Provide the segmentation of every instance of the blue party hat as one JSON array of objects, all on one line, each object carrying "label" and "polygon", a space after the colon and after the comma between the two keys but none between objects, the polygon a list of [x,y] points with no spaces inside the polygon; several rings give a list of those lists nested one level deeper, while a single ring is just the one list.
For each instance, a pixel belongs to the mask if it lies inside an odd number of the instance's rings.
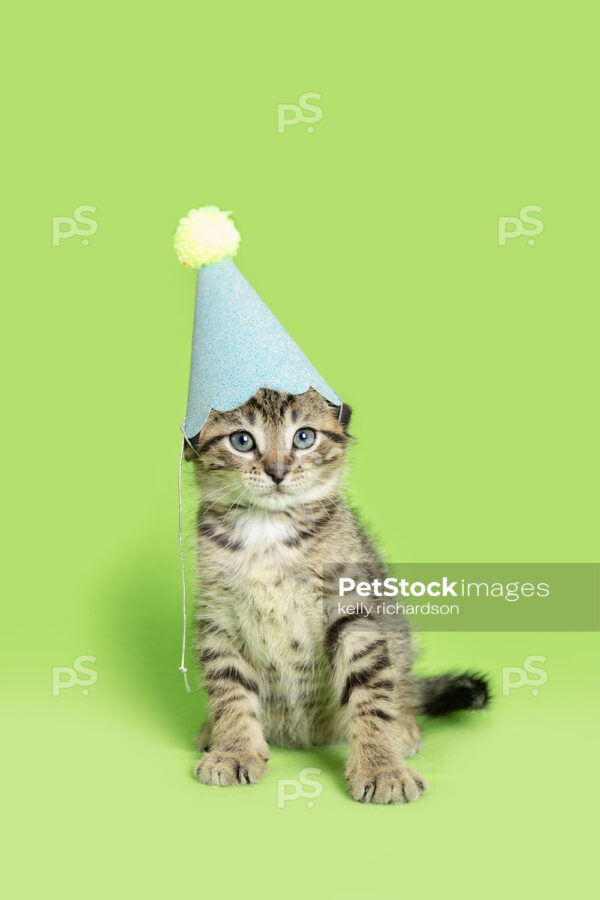
[{"label": "blue party hat", "polygon": [[215,207],[204,207],[190,212],[179,223],[175,237],[175,247],[180,263],[198,269],[190,375],[186,416],[183,428],[185,436],[192,439],[201,431],[211,410],[228,411],[246,403],[261,387],[299,395],[312,387],[333,404],[341,406],[341,398],[328,385],[230,259],[236,253],[241,238],[228,214]]}]

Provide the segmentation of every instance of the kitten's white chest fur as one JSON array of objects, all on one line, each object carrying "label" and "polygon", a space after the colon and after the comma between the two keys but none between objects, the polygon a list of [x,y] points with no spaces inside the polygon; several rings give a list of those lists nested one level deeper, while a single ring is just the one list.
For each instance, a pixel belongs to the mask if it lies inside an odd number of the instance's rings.
[{"label": "kitten's white chest fur", "polygon": [[240,514],[237,520],[234,532],[237,539],[247,548],[257,548],[280,543],[293,536],[294,532],[294,527],[289,517],[284,514],[279,514],[258,510],[250,510]]}]

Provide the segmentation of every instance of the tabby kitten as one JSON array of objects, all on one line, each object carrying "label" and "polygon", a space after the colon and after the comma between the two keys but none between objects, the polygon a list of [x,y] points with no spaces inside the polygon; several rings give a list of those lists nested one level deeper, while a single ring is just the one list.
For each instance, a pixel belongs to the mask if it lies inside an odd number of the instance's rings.
[{"label": "tabby kitten", "polygon": [[203,726],[197,740],[197,749],[205,751],[194,771],[199,780],[210,785],[254,784],[264,777],[269,753],[268,743],[307,748],[347,739],[349,744],[346,774],[351,795],[360,802],[401,803],[416,800],[428,785],[404,760],[423,746],[416,715],[482,707],[488,699],[484,680],[465,675],[420,680],[412,674],[413,655],[408,627],[392,632],[349,615],[324,624],[323,597],[337,597],[337,580],[327,563],[356,565],[368,580],[385,577],[385,568],[368,537],[344,502],[340,482],[347,450],[349,409],[334,407],[313,389],[296,396],[261,388],[251,400],[231,412],[212,412],[200,434],[191,442],[185,456],[193,460],[202,498],[197,527],[200,596],[197,613],[199,654],[209,699],[210,721]]}]

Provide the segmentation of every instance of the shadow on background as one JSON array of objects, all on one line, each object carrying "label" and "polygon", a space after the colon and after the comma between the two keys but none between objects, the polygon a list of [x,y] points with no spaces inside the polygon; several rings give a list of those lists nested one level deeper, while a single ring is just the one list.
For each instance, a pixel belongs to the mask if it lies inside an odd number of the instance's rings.
[{"label": "shadow on background", "polygon": [[109,687],[137,718],[152,722],[182,748],[193,750],[193,742],[206,711],[205,693],[198,687],[198,673],[194,663],[193,640],[193,596],[188,592],[188,632],[186,658],[191,693],[187,693],[182,673],[178,669],[181,653],[182,629],[182,596],[176,549],[169,556],[150,546],[148,552],[127,561],[104,590],[99,607],[98,631],[110,646],[106,656],[110,671],[106,675]]}]

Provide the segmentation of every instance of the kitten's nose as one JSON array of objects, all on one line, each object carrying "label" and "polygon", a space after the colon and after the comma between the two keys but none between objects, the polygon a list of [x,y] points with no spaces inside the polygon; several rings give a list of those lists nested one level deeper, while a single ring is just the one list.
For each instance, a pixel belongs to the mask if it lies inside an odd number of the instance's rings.
[{"label": "kitten's nose", "polygon": [[280,484],[284,479],[285,475],[287,471],[286,467],[282,464],[276,463],[278,464],[266,464],[264,467],[266,474],[270,476],[273,481],[277,484]]},{"label": "kitten's nose", "polygon": [[288,460],[282,454],[278,453],[264,458],[263,463],[265,473],[277,484],[279,484],[284,480],[285,476],[289,470]]}]

